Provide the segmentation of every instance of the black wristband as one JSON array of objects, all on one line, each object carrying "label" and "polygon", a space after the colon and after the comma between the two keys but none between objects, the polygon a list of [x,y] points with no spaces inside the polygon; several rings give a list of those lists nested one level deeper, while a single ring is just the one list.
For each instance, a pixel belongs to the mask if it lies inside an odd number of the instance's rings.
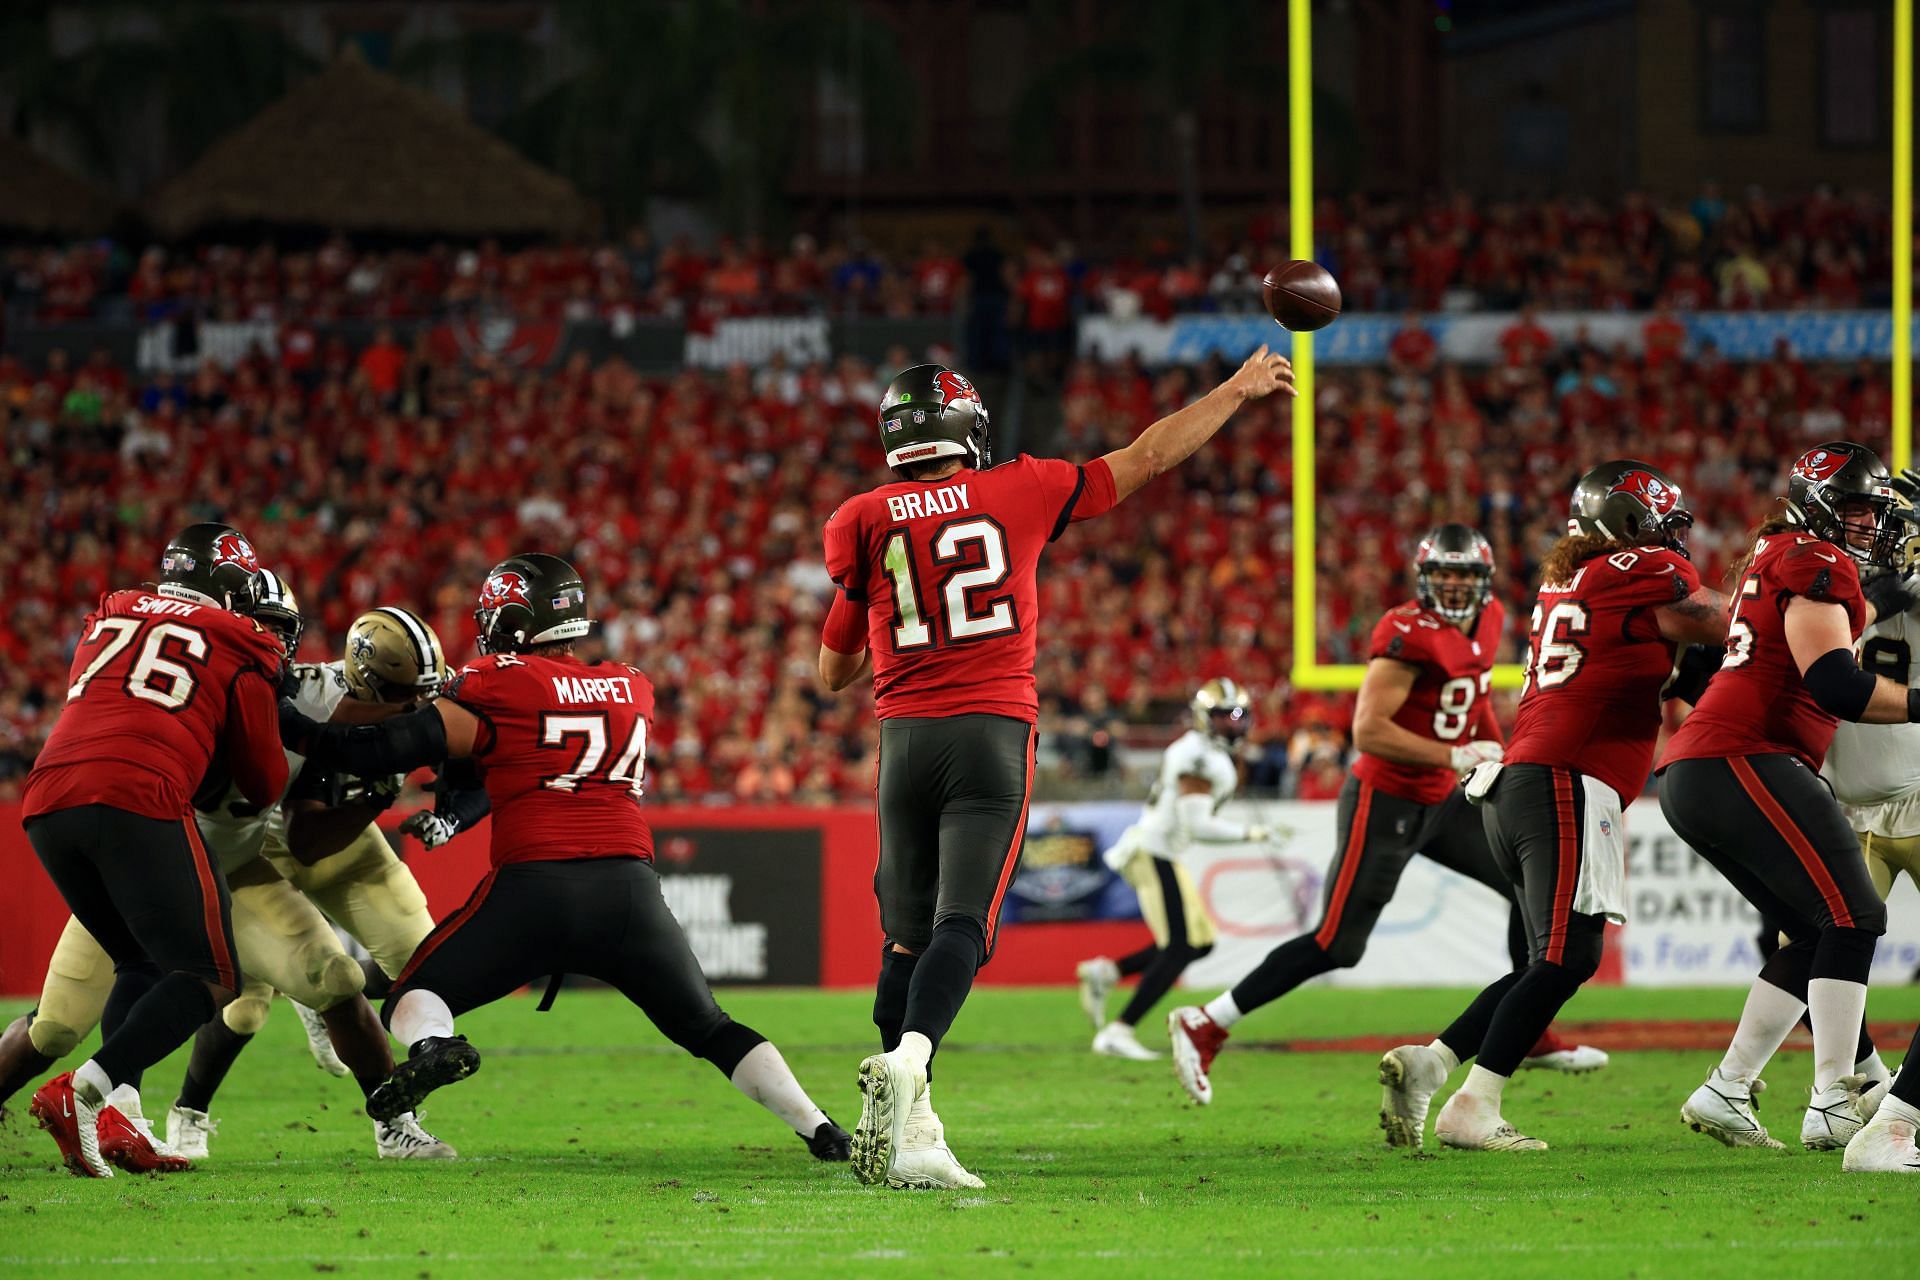
[{"label": "black wristband", "polygon": [[1804,685],[1817,704],[1828,713],[1840,719],[1857,722],[1866,711],[1876,687],[1876,677],[1860,668],[1850,647],[1836,647],[1815,660],[1803,673]]},{"label": "black wristband", "polygon": [[1907,695],[1907,718],[1909,723],[1920,723],[1920,688],[1909,688]]}]

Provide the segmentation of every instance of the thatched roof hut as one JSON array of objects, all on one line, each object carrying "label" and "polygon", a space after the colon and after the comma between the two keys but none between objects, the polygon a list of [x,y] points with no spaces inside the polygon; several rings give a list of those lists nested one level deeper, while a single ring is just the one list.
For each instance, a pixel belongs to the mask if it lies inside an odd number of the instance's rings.
[{"label": "thatched roof hut", "polygon": [[592,205],[563,178],[548,172],[435,96],[369,67],[351,47],[322,72],[305,80],[237,131],[214,145],[196,164],[156,192],[147,206],[151,221],[163,235],[182,236],[213,226],[261,223],[290,227],[428,235],[590,235],[598,221]]},{"label": "thatched roof hut", "polygon": [[57,165],[11,134],[0,134],[0,231],[51,236],[79,236],[97,234],[110,228],[120,208],[114,196]]}]

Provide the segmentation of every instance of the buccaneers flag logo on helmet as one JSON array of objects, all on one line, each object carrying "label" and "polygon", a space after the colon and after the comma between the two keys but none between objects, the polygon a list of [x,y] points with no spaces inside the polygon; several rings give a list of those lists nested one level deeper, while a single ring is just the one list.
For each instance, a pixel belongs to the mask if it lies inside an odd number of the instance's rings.
[{"label": "buccaneers flag logo on helmet", "polygon": [[1813,483],[1818,483],[1828,480],[1846,465],[1849,459],[1847,454],[1832,449],[1818,448],[1803,455],[1795,464],[1792,474],[1793,478]]},{"label": "buccaneers flag logo on helmet", "polygon": [[1638,499],[1657,516],[1666,516],[1674,510],[1678,502],[1678,492],[1672,486],[1653,474],[1643,470],[1634,470],[1623,475],[1608,491],[1608,496],[1624,493]]},{"label": "buccaneers flag logo on helmet", "polygon": [[935,376],[935,388],[940,396],[943,408],[956,401],[969,401],[977,404],[981,403],[979,395],[968,379],[957,373],[946,369]]},{"label": "buccaneers flag logo on helmet", "polygon": [[516,572],[509,571],[492,576],[485,582],[479,601],[479,607],[484,610],[496,610],[509,604],[530,605],[527,584],[523,576]]},{"label": "buccaneers flag logo on helmet", "polygon": [[248,541],[238,533],[230,532],[219,536],[213,543],[214,566],[237,565],[249,572],[259,572],[259,566],[255,552]]}]

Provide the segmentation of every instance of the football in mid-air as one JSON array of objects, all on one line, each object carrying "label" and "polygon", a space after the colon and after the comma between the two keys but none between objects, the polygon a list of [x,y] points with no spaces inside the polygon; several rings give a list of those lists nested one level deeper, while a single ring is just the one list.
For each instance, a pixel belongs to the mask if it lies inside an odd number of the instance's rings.
[{"label": "football in mid-air", "polygon": [[1270,271],[1263,280],[1263,292],[1266,305],[1274,320],[1290,331],[1302,332],[1323,329],[1338,317],[1341,307],[1341,294],[1337,282],[1326,269],[1311,261],[1291,260]]}]

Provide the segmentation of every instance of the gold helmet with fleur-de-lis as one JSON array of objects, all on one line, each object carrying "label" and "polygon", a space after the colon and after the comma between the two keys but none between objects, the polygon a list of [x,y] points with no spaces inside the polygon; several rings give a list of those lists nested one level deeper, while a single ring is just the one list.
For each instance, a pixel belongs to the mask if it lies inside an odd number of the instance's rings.
[{"label": "gold helmet with fleur-de-lis", "polygon": [[1209,680],[1193,695],[1190,704],[1193,728],[1217,741],[1232,743],[1244,737],[1250,727],[1252,700],[1246,688],[1230,678],[1221,677]]},{"label": "gold helmet with fleur-de-lis", "polygon": [[408,609],[384,605],[359,616],[348,629],[343,660],[343,675],[353,697],[358,701],[404,703],[435,693],[446,677],[447,670],[440,641],[430,625]]}]

